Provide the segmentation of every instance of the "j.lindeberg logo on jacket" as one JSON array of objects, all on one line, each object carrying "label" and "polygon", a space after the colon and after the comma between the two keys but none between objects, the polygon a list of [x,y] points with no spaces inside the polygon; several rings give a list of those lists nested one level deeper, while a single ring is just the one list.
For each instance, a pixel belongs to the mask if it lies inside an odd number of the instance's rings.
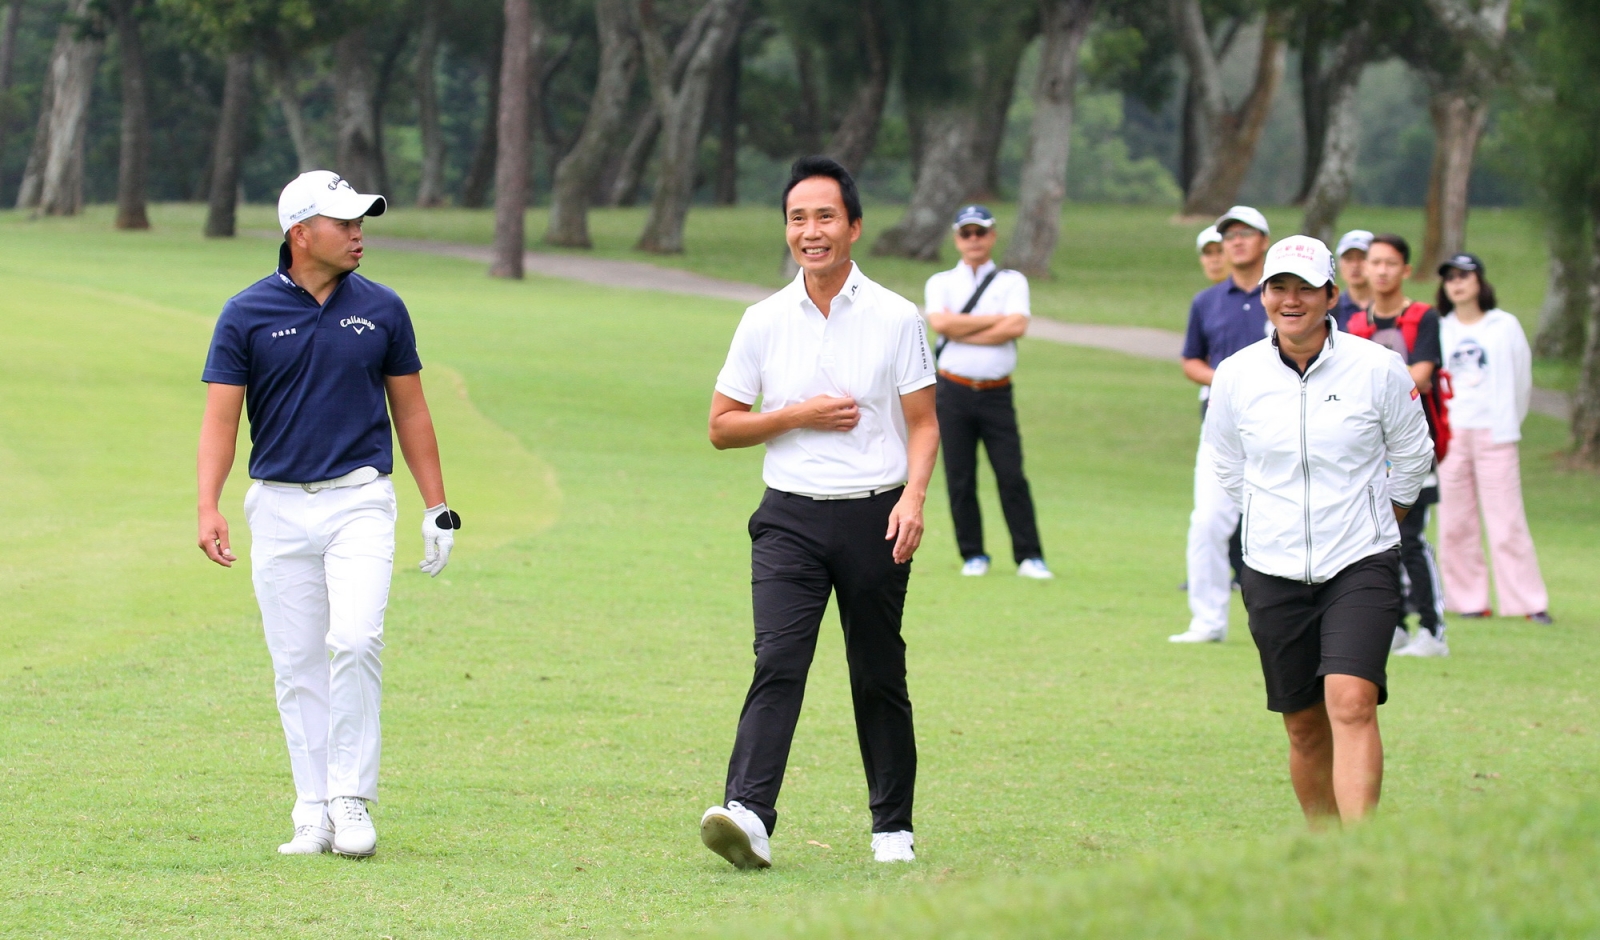
[{"label": "j.lindeberg logo on jacket", "polygon": [[339,321],[340,327],[353,327],[355,332],[359,335],[363,333],[366,329],[376,329],[375,325],[368,319],[361,317],[348,317]]}]

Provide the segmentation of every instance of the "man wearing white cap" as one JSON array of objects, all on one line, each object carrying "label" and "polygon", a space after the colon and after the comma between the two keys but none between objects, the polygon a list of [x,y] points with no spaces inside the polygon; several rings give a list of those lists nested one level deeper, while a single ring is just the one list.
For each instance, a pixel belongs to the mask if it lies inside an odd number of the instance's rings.
[{"label": "man wearing white cap", "polygon": [[241,410],[247,401],[252,449],[245,513],[252,533],[251,563],[296,790],[293,839],[278,848],[284,854],[373,855],[378,837],[365,804],[377,798],[382,631],[395,550],[396,497],[389,476],[393,468],[391,426],[425,503],[423,570],[436,577],[448,560],[460,519],[446,504],[436,437],[423,392],[413,330],[407,309],[393,291],[354,273],[363,257],[362,219],[385,212],[384,196],[360,194],[331,171],[312,171],[292,180],[278,200],[283,236],[277,271],[229,299],[217,321],[202,380],[209,384],[198,455],[199,546],[212,561],[229,568],[236,560],[218,503],[234,459]]},{"label": "man wearing white cap", "polygon": [[1414,379],[1402,361],[1382,346],[1340,333],[1328,312],[1336,293],[1331,255],[1322,241],[1297,235],[1275,244],[1266,258],[1263,295],[1272,334],[1235,354],[1216,369],[1205,433],[1217,479],[1244,518],[1243,596],[1263,672],[1269,710],[1282,713],[1290,744],[1289,769],[1294,792],[1312,825],[1334,815],[1347,822],[1362,817],[1378,803],[1384,765],[1376,710],[1387,698],[1386,664],[1394,626],[1403,609],[1400,587],[1400,522],[1416,500],[1432,464],[1433,449]]},{"label": "man wearing white cap", "polygon": [[1372,287],[1366,273],[1366,257],[1375,236],[1371,231],[1357,229],[1345,233],[1338,242],[1335,254],[1339,268],[1339,276],[1346,286],[1331,312],[1340,330],[1345,330],[1351,317],[1371,305],[1374,299]]},{"label": "man wearing white cap", "polygon": [[1196,237],[1196,247],[1203,273],[1210,283],[1216,284],[1228,277],[1231,271],[1223,246],[1223,239],[1216,226],[1212,225],[1201,231]]},{"label": "man wearing white cap", "polygon": [[[1231,270],[1230,277],[1197,294],[1192,303],[1182,357],[1185,376],[1200,385],[1203,417],[1215,367],[1237,351],[1263,338],[1267,322],[1260,300],[1260,279],[1269,233],[1267,220],[1257,209],[1236,205],[1216,223]],[[1187,539],[1185,583],[1192,617],[1186,631],[1169,637],[1170,642],[1185,643],[1221,642],[1226,639],[1231,599],[1230,542],[1239,527],[1239,514],[1210,471],[1206,444],[1202,436],[1197,456],[1193,508]]]}]

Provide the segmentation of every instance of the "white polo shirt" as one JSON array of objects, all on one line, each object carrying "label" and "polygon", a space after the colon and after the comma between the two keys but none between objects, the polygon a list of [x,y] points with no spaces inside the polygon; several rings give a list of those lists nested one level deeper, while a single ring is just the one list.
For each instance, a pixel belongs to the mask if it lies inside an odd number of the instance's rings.
[{"label": "white polo shirt", "polygon": [[[1010,375],[1015,369],[1017,357],[1015,340],[998,345],[976,345],[952,340],[945,345],[938,358],[938,367],[954,374],[976,380],[996,380]],[[936,273],[928,279],[925,290],[926,310],[930,312],[959,313],[983,279],[996,269],[996,263],[990,260],[975,271],[963,261],[952,270]],[[1011,270],[1000,270],[971,313],[976,314],[1020,314],[1031,316],[1029,285],[1025,274]]]},{"label": "white polo shirt", "polygon": [[772,489],[814,496],[835,496],[904,483],[908,476],[907,433],[900,396],[933,385],[936,371],[921,316],[914,304],[869,279],[852,263],[852,272],[825,317],[807,295],[802,271],[790,285],[745,311],[716,384],[717,391],[744,404],[761,403],[761,412],[770,412],[824,394],[855,398],[861,421],[849,432],[794,429],[767,442],[762,478]]}]

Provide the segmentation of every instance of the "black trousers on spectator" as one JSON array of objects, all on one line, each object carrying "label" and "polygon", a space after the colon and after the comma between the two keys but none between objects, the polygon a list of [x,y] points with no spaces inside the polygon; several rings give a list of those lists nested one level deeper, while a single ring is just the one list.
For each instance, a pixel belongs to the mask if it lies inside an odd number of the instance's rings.
[{"label": "black trousers on spectator", "polygon": [[1043,557],[1029,485],[1023,471],[1023,457],[1011,386],[978,391],[940,377],[937,383],[936,408],[940,429],[946,480],[958,549],[963,559],[985,554],[982,518],[977,494],[978,444],[981,439],[997,479],[1002,510],[1011,535],[1014,561]]},{"label": "black trousers on spectator", "polygon": [[1443,617],[1442,590],[1433,550],[1425,538],[1429,507],[1438,502],[1438,487],[1426,487],[1421,491],[1417,500],[1405,518],[1399,524],[1401,536],[1401,561],[1406,583],[1406,607],[1419,615],[1419,626],[1438,636]]},{"label": "black trousers on spectator", "polygon": [[917,757],[901,627],[911,563],[895,564],[886,534],[889,515],[904,489],[898,488],[872,497],[846,500],[819,500],[769,489],[751,520],[755,671],[740,718],[727,776],[725,800],[738,801],[759,816],[771,834],[777,823],[776,805],[804,695],[806,681],[830,593],[835,596],[843,630],[859,746],[865,770],[874,832],[911,830]]}]

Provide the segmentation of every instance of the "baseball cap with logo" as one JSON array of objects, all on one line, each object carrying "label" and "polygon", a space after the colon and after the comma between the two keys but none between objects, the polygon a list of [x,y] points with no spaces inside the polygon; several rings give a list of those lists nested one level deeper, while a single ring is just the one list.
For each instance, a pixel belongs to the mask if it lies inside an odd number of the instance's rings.
[{"label": "baseball cap with logo", "polygon": [[1358,250],[1364,253],[1368,251],[1375,236],[1371,231],[1357,229],[1345,233],[1340,239],[1334,252],[1335,257],[1342,257],[1347,251]]},{"label": "baseball cap with logo", "polygon": [[286,233],[292,226],[313,216],[320,215],[339,220],[350,220],[368,216],[381,216],[386,210],[387,204],[384,196],[359,193],[346,181],[331,171],[318,170],[302,173],[285,187],[278,202],[278,213],[281,230]]},{"label": "baseball cap with logo", "polygon": [[1267,253],[1262,278],[1263,283],[1275,276],[1282,274],[1290,274],[1299,277],[1315,288],[1333,282],[1334,274],[1332,255],[1325,244],[1318,239],[1309,236],[1295,235],[1284,239],[1271,246]]},{"label": "baseball cap with logo", "polygon": [[1452,256],[1439,266],[1438,273],[1442,277],[1451,269],[1472,272],[1477,272],[1480,278],[1484,276],[1483,263],[1476,255],[1463,252]]},{"label": "baseball cap with logo", "polygon": [[1254,208],[1246,206],[1234,206],[1221,216],[1215,223],[1215,228],[1220,232],[1225,232],[1229,223],[1238,222],[1255,229],[1265,235],[1270,235],[1270,230],[1266,218],[1261,212]]},{"label": "baseball cap with logo", "polygon": [[1223,240],[1221,235],[1216,226],[1209,226],[1198,234],[1196,240],[1196,251],[1203,251],[1209,244],[1220,244]]},{"label": "baseball cap with logo", "polygon": [[993,227],[996,221],[991,211],[985,206],[973,204],[962,207],[956,214],[952,227],[957,230],[966,225],[978,225],[986,228]]}]

